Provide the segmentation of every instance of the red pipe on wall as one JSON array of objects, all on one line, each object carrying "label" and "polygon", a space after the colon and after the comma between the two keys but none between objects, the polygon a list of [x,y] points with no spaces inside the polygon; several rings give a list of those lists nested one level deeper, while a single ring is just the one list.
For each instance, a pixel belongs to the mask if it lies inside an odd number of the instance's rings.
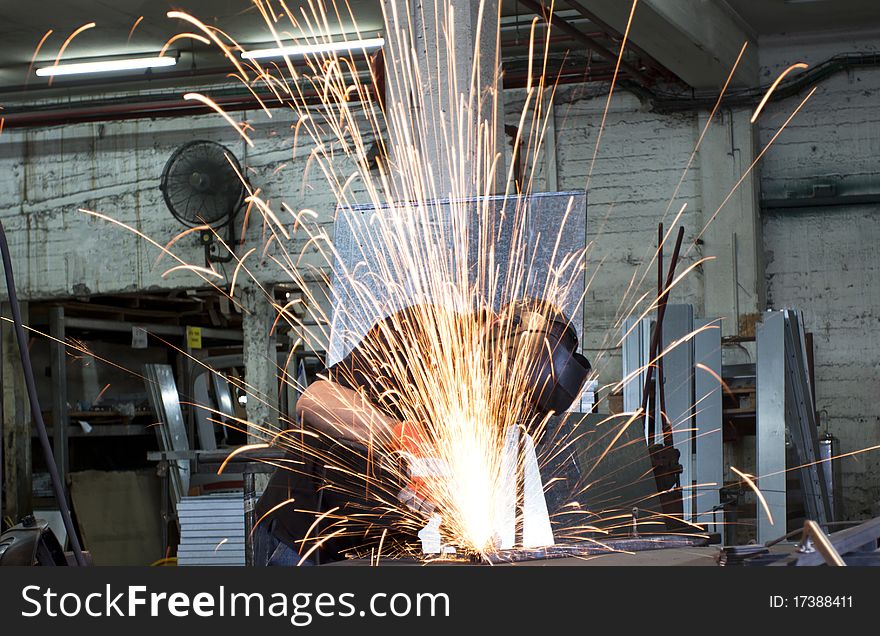
[{"label": "red pipe on wall", "polygon": [[[67,108],[14,112],[5,114],[0,110],[1,129],[22,129],[96,122],[179,117],[207,114],[215,111],[200,103],[175,97],[171,98],[124,102],[100,102]],[[250,93],[241,95],[214,98],[215,102],[228,112],[262,109],[259,103]],[[601,81],[611,81],[611,72],[588,73],[578,70],[550,78],[559,85]],[[504,76],[504,88],[522,88],[526,86],[527,74]],[[267,108],[280,108],[288,106],[279,103],[272,93],[259,96]],[[316,92],[303,96],[317,99]],[[536,84],[538,78],[533,78]]]}]

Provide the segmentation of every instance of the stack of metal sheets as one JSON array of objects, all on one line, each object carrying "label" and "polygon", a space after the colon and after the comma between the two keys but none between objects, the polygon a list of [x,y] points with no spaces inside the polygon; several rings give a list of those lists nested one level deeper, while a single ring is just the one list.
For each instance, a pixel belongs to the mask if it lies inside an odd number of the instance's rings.
[{"label": "stack of metal sheets", "polygon": [[209,495],[183,498],[178,505],[178,513],[181,531],[181,537],[178,549],[178,566],[213,565],[245,566],[245,536],[243,495],[239,493]]}]

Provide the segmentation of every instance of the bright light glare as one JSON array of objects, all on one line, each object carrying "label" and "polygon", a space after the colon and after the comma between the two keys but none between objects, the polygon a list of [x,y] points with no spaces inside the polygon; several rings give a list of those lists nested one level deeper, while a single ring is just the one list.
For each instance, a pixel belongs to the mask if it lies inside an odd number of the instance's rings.
[{"label": "bright light glare", "polygon": [[77,63],[55,65],[37,69],[36,76],[53,76],[133,70],[172,66],[177,63],[177,58],[168,56],[160,56],[158,57],[145,57]]},{"label": "bright light glare", "polygon": [[334,52],[342,52],[362,50],[374,50],[384,46],[384,38],[374,38],[370,39],[324,43],[307,45],[297,45],[264,49],[258,49],[242,53],[242,59],[258,59],[275,58],[287,56],[294,57],[300,57],[305,55]]}]

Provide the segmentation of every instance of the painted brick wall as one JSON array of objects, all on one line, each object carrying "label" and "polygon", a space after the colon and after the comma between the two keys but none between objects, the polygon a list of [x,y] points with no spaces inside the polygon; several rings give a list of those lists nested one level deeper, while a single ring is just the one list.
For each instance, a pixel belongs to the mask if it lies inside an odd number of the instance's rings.
[{"label": "painted brick wall", "polygon": [[[672,206],[670,200],[697,142],[699,132],[696,114],[670,116],[655,114],[630,94],[618,92],[612,100],[590,180],[587,229],[590,246],[587,277],[589,288],[585,301],[586,354],[600,372],[600,385],[619,381],[621,373],[619,342],[622,318],[635,309],[636,316],[646,305],[637,301],[646,293],[652,301],[656,296],[656,271],[651,264],[656,247],[658,222],[663,218],[668,228],[683,203],[689,206],[682,218],[686,231],[684,244],[688,245],[700,229],[701,205],[699,162],[692,165]],[[602,90],[587,94],[581,86],[561,90],[556,101],[556,122],[559,187],[563,190],[586,187],[607,96]],[[699,274],[695,272],[672,294],[671,302],[692,302],[701,315],[702,294]],[[666,249],[667,260],[672,250],[673,236]],[[698,256],[695,251],[684,260],[688,263]]]},{"label": "painted brick wall", "polygon": [[[770,308],[797,307],[804,311],[806,328],[814,334],[817,409],[821,412],[822,426],[838,438],[840,452],[845,453],[880,444],[880,416],[877,404],[880,384],[880,206],[876,205],[818,208],[763,214],[763,229],[769,304]],[[839,73],[822,83],[807,106],[767,154],[761,173],[763,197],[808,196],[814,183],[835,183],[839,194],[880,193],[880,67]],[[783,45],[772,41],[762,43],[762,62],[766,81],[790,63],[804,60],[813,65],[838,53],[875,52],[880,48],[880,35],[834,34],[823,39],[806,38]],[[880,514],[880,450],[840,460],[845,517],[853,518]],[[765,143],[801,99],[796,97],[773,104],[762,119],[760,133]]]}]

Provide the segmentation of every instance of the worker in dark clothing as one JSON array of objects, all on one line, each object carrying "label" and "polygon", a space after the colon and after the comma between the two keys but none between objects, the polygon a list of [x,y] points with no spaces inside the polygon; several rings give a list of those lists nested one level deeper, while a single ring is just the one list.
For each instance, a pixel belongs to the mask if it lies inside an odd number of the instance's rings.
[{"label": "worker in dark clothing", "polygon": [[[358,514],[362,519],[376,510],[376,500],[368,497],[369,482],[392,489],[388,481],[396,479],[368,460],[366,448],[388,449],[401,442],[402,422],[406,419],[399,398],[415,394],[411,374],[401,372],[408,360],[419,359],[421,364],[437,364],[430,352],[431,332],[438,324],[451,325],[449,314],[435,320],[436,312],[447,311],[433,306],[421,306],[401,311],[376,323],[350,355],[326,371],[325,377],[311,384],[299,398],[296,409],[304,428],[320,433],[307,452],[291,454],[292,468],[276,470],[257,505],[256,516],[260,521],[255,532],[256,563],[262,565],[296,565],[311,550],[303,564],[339,560],[364,541],[363,528],[347,530],[344,520]],[[536,347],[531,394],[523,396],[537,415],[566,410],[579,395],[590,370],[589,362],[577,352],[577,332],[559,310],[547,311],[547,305],[538,301],[522,301],[509,305],[493,316],[483,313],[451,316],[453,320],[476,321],[467,327],[489,339],[506,334],[504,342],[519,343],[524,333],[537,334],[547,346]],[[325,463],[319,458],[330,457],[346,465],[327,479]],[[338,535],[322,542],[318,549],[313,549],[315,537],[339,531]],[[316,519],[328,511],[332,511],[316,527]],[[407,506],[418,508],[420,502],[408,501]]]}]

